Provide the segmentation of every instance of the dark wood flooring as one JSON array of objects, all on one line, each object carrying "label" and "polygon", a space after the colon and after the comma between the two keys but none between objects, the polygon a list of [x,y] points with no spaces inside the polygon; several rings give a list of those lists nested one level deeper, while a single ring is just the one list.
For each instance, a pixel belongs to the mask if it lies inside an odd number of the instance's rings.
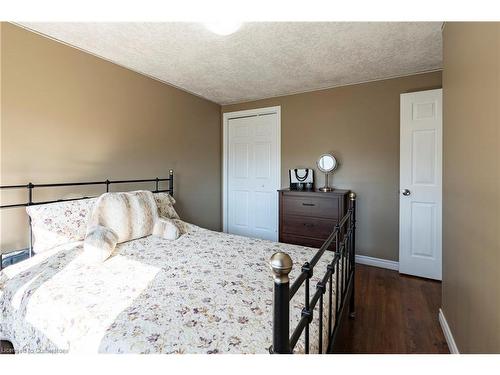
[{"label": "dark wood flooring", "polygon": [[450,353],[438,320],[438,313],[441,303],[441,283],[436,281],[414,277],[401,275],[395,271],[361,265],[356,265],[356,319],[346,319],[341,334],[339,351],[343,353],[364,354],[373,354]]},{"label": "dark wood flooring", "polygon": [[[341,333],[339,352],[344,353],[393,353],[397,354],[412,353],[450,353],[438,321],[438,310],[441,304],[441,282],[401,275],[397,272],[368,266],[356,265],[356,319],[346,319]],[[0,342],[0,352],[11,352],[12,348],[8,342]]]}]

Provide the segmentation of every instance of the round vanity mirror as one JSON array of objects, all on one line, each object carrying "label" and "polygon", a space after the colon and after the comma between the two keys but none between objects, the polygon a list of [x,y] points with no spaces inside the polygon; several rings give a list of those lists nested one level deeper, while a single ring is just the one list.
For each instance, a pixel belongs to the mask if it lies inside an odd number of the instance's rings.
[{"label": "round vanity mirror", "polygon": [[325,173],[329,173],[335,169],[337,164],[336,160],[334,156],[330,154],[323,154],[325,155],[321,155],[317,162],[317,165],[320,170]]},{"label": "round vanity mirror", "polygon": [[336,169],[337,165],[337,162],[334,156],[330,154],[325,154],[321,155],[317,162],[318,169],[323,172],[325,173],[325,186],[319,189],[321,191],[326,192],[334,190],[330,186],[329,188],[328,178],[328,174]]}]

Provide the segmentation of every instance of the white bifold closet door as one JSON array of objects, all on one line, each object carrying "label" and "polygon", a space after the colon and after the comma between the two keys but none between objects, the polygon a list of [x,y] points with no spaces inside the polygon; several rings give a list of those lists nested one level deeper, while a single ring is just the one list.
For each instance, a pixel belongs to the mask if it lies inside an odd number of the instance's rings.
[{"label": "white bifold closet door", "polygon": [[228,120],[228,140],[227,195],[228,199],[227,220],[227,231],[234,234],[276,241],[278,240],[278,197],[277,190],[280,186],[278,172],[278,119],[276,113],[265,114],[231,119]]}]

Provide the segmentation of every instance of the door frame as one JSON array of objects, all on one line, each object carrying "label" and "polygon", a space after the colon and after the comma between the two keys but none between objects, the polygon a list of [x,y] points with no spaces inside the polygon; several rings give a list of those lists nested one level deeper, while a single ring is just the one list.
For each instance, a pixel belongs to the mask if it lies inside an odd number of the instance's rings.
[{"label": "door frame", "polygon": [[[227,232],[228,202],[228,196],[227,192],[228,184],[228,153],[229,149],[228,144],[228,134],[229,120],[244,117],[251,117],[270,114],[276,114],[277,116],[278,127],[277,132],[277,145],[278,149],[277,162],[277,182],[276,191],[281,188],[281,106],[274,106],[272,107],[267,107],[223,113],[223,133],[222,156],[222,210],[223,232]],[[276,227],[278,231],[279,228],[279,204],[277,204]],[[277,198],[277,191],[276,193],[276,200]]]}]

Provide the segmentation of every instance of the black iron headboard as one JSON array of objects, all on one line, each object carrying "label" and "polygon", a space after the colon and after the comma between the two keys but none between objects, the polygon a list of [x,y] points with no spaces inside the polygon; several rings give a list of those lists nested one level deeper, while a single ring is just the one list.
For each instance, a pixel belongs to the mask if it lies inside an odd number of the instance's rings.
[{"label": "black iron headboard", "polygon": [[[63,199],[44,201],[33,201],[33,193],[35,188],[43,188],[66,187],[92,185],[106,185],[106,192],[110,192],[110,185],[115,184],[140,183],[155,183],[154,189],[150,189],[153,193],[163,192],[167,192],[173,196],[174,190],[174,171],[170,169],[168,178],[139,179],[133,180],[113,180],[97,181],[83,182],[43,184],[34,184],[30,182],[28,184],[20,185],[10,185],[0,186],[0,190],[15,189],[27,189],[28,196],[26,202],[20,203],[0,205],[0,209],[13,208],[52,203],[95,198],[95,196],[84,196],[77,198]],[[30,219],[28,216],[29,224],[29,255],[31,258],[33,239]],[[168,189],[160,189],[160,183],[169,181]],[[0,270],[1,268],[1,256],[0,258]]]}]

